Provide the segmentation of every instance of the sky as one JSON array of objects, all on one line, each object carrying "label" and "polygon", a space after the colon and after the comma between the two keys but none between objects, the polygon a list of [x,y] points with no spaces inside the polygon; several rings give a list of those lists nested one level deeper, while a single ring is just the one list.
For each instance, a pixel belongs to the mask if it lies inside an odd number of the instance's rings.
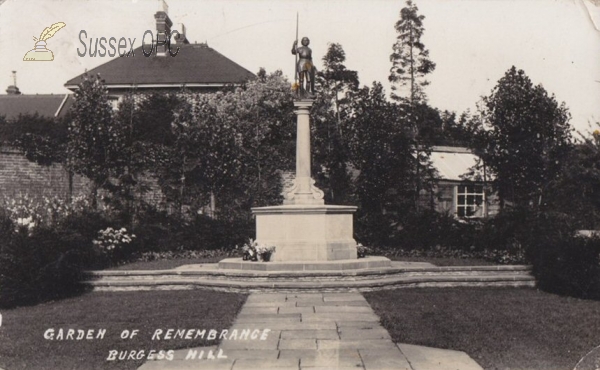
[{"label": "sky", "polygon": [[[523,69],[535,84],[540,84],[560,102],[564,102],[571,112],[573,128],[586,131],[590,122],[600,122],[600,2],[591,0],[414,0],[421,14],[425,16],[423,41],[437,67],[428,78],[431,83],[426,90],[431,106],[460,113],[468,109],[473,113],[482,96],[489,95],[498,81],[512,65]],[[293,81],[294,57],[290,51],[296,35],[296,15],[299,15],[299,37],[310,37],[313,57],[318,69],[329,42],[339,42],[346,51],[346,68],[358,71],[361,85],[370,85],[375,81],[382,82],[389,93],[389,59],[396,36],[394,25],[405,2],[396,0],[199,0],[167,0],[169,15],[175,25],[185,24],[190,42],[207,42],[209,46],[254,73],[264,66],[269,73],[279,69]],[[67,80],[108,61],[109,57],[79,57],[77,49],[83,49],[79,40],[80,30],[86,30],[88,38],[111,37],[137,38],[133,46],[140,46],[145,30],[155,31],[154,13],[162,7],[162,1],[156,0],[17,0],[0,0],[0,94],[12,83],[11,71],[17,70],[17,85],[24,94],[47,93],[63,94],[69,91],[63,86]],[[24,62],[23,57],[35,44],[33,37],[39,37],[44,28],[56,22],[63,22],[67,25],[47,41],[55,57],[54,62]]]}]

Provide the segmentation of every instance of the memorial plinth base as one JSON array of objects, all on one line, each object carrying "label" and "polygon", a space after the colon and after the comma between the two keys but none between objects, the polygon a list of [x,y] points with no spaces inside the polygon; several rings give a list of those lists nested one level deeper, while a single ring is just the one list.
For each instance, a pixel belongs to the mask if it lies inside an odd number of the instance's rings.
[{"label": "memorial plinth base", "polygon": [[274,262],[297,261],[328,261],[357,259],[357,253],[356,242],[353,238],[353,214],[357,208],[353,206],[319,205],[282,205],[256,208],[252,209],[256,219],[256,242],[262,245],[275,246],[276,250],[271,258]]},{"label": "memorial plinth base", "polygon": [[351,271],[380,269],[384,270],[391,268],[391,262],[388,258],[375,256],[369,256],[364,258],[347,260],[325,261],[299,261],[277,262],[259,262],[245,261],[240,258],[230,258],[219,261],[218,270],[266,271],[271,272],[287,272],[291,273],[310,272],[336,272],[340,273],[342,272],[351,273]]}]

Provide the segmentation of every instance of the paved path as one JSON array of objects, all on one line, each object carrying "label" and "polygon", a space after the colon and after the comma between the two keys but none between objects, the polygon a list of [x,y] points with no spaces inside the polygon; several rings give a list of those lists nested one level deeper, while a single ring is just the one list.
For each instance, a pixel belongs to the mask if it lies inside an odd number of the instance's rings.
[{"label": "paved path", "polygon": [[[219,348],[215,346],[175,351],[174,361],[148,361],[139,370],[224,369],[228,370],[273,369],[317,370],[336,369],[397,370],[483,370],[480,366],[463,352],[444,350],[418,346],[393,343],[388,332],[380,325],[378,317],[360,293],[280,294],[253,293],[248,298],[234,324],[229,330],[229,335],[249,329],[271,329],[267,332],[256,332],[255,339],[223,340]],[[228,358],[206,360],[209,352],[216,357],[219,352]],[[203,359],[197,359],[202,350]],[[264,341],[259,337],[264,333]]]}]

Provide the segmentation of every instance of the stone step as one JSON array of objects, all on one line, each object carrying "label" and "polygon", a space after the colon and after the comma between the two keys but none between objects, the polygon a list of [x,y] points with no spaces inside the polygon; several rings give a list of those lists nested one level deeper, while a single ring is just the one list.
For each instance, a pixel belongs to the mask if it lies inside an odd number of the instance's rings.
[{"label": "stone step", "polygon": [[153,280],[165,280],[172,279],[177,280],[183,277],[190,279],[206,279],[216,280],[221,279],[225,280],[266,281],[272,282],[279,281],[288,281],[292,279],[299,281],[325,281],[329,280],[336,281],[341,278],[345,280],[359,280],[380,279],[384,276],[388,277],[399,276],[407,277],[412,276],[416,277],[423,276],[483,276],[487,275],[494,276],[505,274],[510,275],[530,275],[532,267],[523,265],[507,266],[460,266],[438,267],[387,268],[344,271],[295,271],[283,272],[228,270],[218,270],[210,266],[203,265],[195,269],[155,270],[151,271],[127,271],[115,270],[93,271],[89,273],[91,279],[114,280],[120,281],[125,277],[129,278]]},{"label": "stone step", "polygon": [[206,289],[241,292],[259,291],[366,291],[411,287],[444,287],[467,286],[535,286],[535,280],[530,274],[500,272],[495,274],[459,275],[441,273],[417,276],[411,275],[394,275],[380,274],[377,278],[365,279],[355,279],[351,276],[339,276],[334,280],[322,279],[316,276],[311,280],[299,280],[291,276],[284,280],[279,279],[251,280],[240,277],[232,276],[227,279],[215,279],[208,275],[174,275],[168,274],[169,278],[162,278],[158,275],[154,275],[154,278],[140,277],[136,274],[121,274],[118,279],[114,274],[110,279],[106,279],[100,275],[95,275],[96,279],[87,281],[95,290],[159,290],[182,289]]}]

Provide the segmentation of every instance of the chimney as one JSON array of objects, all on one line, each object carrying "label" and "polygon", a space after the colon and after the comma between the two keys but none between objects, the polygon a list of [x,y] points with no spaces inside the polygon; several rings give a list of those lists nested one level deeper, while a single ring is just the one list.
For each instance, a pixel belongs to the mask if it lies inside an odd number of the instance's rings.
[{"label": "chimney", "polygon": [[167,50],[166,42],[167,36],[171,32],[171,28],[173,24],[167,13],[168,7],[165,1],[163,0],[161,9],[158,10],[154,16],[156,21],[157,39],[157,47],[156,54],[160,56],[166,54]]},{"label": "chimney", "polygon": [[175,37],[172,39],[178,44],[189,44],[189,42],[186,37],[186,28],[184,24],[182,23],[178,23],[177,28],[177,32],[179,33],[175,33]]},{"label": "chimney", "polygon": [[17,86],[16,79],[16,71],[12,71],[13,83],[14,84],[7,87],[6,92],[8,95],[20,95],[21,93]]}]

